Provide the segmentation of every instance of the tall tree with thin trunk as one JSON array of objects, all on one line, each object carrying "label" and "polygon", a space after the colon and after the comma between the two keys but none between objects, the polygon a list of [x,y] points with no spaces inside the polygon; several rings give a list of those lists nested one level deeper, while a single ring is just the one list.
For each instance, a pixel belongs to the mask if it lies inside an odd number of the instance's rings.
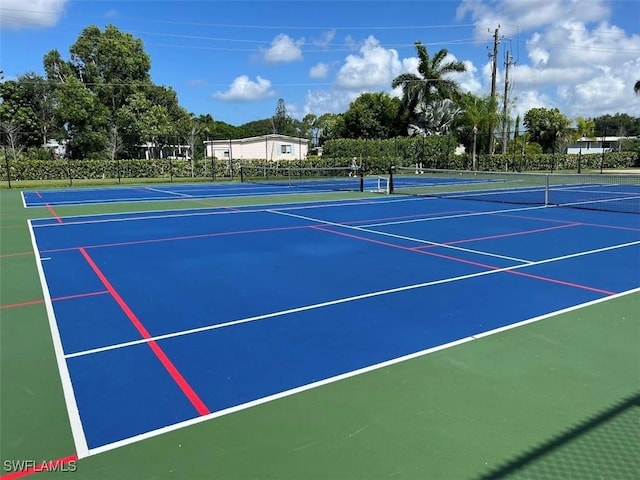
[{"label": "tall tree with thin trunk", "polygon": [[417,111],[425,112],[434,101],[446,99],[458,100],[462,93],[460,87],[456,81],[450,78],[450,74],[465,72],[466,68],[465,63],[451,58],[447,49],[442,49],[431,57],[427,49],[421,42],[416,42],[415,45],[419,61],[418,70],[419,75],[411,73],[405,73],[398,76],[392,81],[392,88],[402,87],[403,92],[402,103],[407,112],[409,117],[414,117]]}]

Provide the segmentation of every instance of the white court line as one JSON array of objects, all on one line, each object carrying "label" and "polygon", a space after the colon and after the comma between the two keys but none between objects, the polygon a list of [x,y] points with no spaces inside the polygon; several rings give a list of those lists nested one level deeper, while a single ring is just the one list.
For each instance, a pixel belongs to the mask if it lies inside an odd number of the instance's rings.
[{"label": "white court line", "polygon": [[193,196],[191,195],[182,193],[174,192],[169,190],[165,190],[157,188],[145,186],[144,188],[151,191],[162,193],[179,196],[181,197],[190,198]]},{"label": "white court line", "polygon": [[[534,264],[531,260],[522,259],[515,257],[506,256],[467,248],[420,239],[391,233],[373,230],[360,226],[355,226],[316,219],[312,217],[303,216],[276,210],[269,210],[272,213],[289,216],[319,223],[362,232],[414,242],[434,246],[485,256],[518,262],[528,264]],[[439,217],[430,217],[434,219]]]},{"label": "white court line", "polygon": [[600,199],[593,201],[594,200],[588,201],[575,202],[567,203],[559,203],[558,206],[562,206],[566,207],[584,205],[591,205],[600,203],[613,202],[618,202],[622,201],[626,202],[630,200],[640,199],[640,196],[627,196],[625,197],[621,197],[606,199]]},{"label": "white court line", "polygon": [[[134,203],[143,202],[147,203],[162,202],[178,200],[202,200],[224,198],[253,197],[266,196],[297,195],[306,195],[328,193],[337,193],[334,191],[328,190],[290,191],[281,191],[255,192],[251,191],[247,193],[235,193],[228,195],[223,194],[207,195],[192,195],[187,198],[177,197],[166,198],[150,197],[119,198],[107,200],[92,200],[76,202],[71,203],[62,201],[49,203],[50,206],[72,206],[95,205],[111,205],[121,203]],[[27,208],[41,207],[46,206],[44,203],[36,203],[28,206]]]},{"label": "white court line", "polygon": [[268,319],[305,311],[313,310],[364,299],[370,298],[452,282],[511,271],[533,266],[574,258],[631,246],[640,245],[640,240],[637,241],[556,257],[546,259],[524,264],[484,271],[453,277],[383,290],[347,297],[275,312],[217,324],[213,324],[132,341],[120,343],[68,354],[64,358],[73,358],[137,345],[153,341],[157,341],[189,335]]},{"label": "white court line", "polygon": [[[55,222],[44,224],[34,225],[34,228],[54,227],[103,223],[174,218],[180,218],[196,216],[222,215],[233,214],[269,212],[270,209],[277,208],[281,210],[291,210],[319,208],[337,207],[383,203],[394,203],[412,201],[419,201],[436,200],[431,198],[406,197],[390,200],[378,200],[379,197],[363,197],[357,200],[349,199],[318,200],[311,203],[307,200],[282,204],[269,203],[250,206],[218,206],[204,207],[197,209],[192,208],[169,210],[152,210],[137,212],[111,213],[81,215],[68,217],[63,217],[66,221],[78,218],[90,218],[91,220],[63,223]],[[43,220],[51,222],[50,216],[33,220]],[[127,215],[126,217],[114,218],[100,218],[121,215]],[[143,214],[149,214],[146,216],[138,216]],[[93,217],[101,217],[96,219]]]},{"label": "white court line", "polygon": [[150,431],[108,444],[103,445],[89,450],[88,455],[94,455],[106,452],[121,447],[214,419],[300,393],[306,391],[343,380],[431,354],[487,337],[537,322],[579,309],[584,308],[640,291],[640,287],[632,290],[614,295],[601,298],[529,319],[523,321],[470,336],[465,337],[458,340],[395,358],[304,385],[209,414]]},{"label": "white court line", "polygon": [[26,204],[25,196],[24,195],[24,191],[22,191],[20,192],[23,206],[23,208],[28,208]]},{"label": "white court line", "polygon": [[39,251],[35,237],[35,234],[29,219],[28,224],[32,245],[35,255],[37,269],[43,293],[46,310],[57,364],[68,414],[76,451],[79,459],[89,455],[89,450],[74,393],[70,375],[66,361],[50,294],[46,280]]},{"label": "white court line", "polygon": [[416,219],[385,222],[362,225],[360,226],[364,228],[368,228],[400,224],[411,223],[415,223],[425,221],[429,221],[445,219],[460,218],[488,215],[508,213],[512,212],[534,210],[548,208],[547,206],[530,206],[528,207],[510,208],[508,209],[467,213],[436,217],[432,217]]}]

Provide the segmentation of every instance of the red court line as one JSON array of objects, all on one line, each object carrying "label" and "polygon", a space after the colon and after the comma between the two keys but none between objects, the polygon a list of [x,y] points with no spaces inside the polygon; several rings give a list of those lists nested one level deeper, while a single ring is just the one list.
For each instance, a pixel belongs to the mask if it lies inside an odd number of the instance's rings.
[{"label": "red court line", "polygon": [[[52,298],[52,302],[74,299],[93,296],[109,293],[106,289],[105,291],[89,292],[90,293],[77,294]],[[26,306],[38,304],[42,303],[45,301],[42,299],[35,300],[16,303],[0,305],[0,309],[16,308]]]},{"label": "red court line", "polygon": [[78,456],[74,454],[54,460],[39,462],[36,463],[32,466],[23,470],[8,473],[0,476],[0,480],[13,480],[37,473],[46,472],[63,472],[66,466],[66,472],[72,473],[75,469],[71,470],[70,465],[78,460]]},{"label": "red court line", "polygon": [[37,300],[27,301],[9,304],[6,304],[0,305],[0,310],[5,309],[16,308],[33,305],[40,304],[44,302],[43,298]]},{"label": "red court line", "polygon": [[33,255],[33,251],[29,251],[27,252],[22,252],[6,254],[2,254],[1,253],[0,258],[5,258],[12,257],[29,255]]},{"label": "red court line", "polygon": [[248,230],[221,232],[183,236],[158,238],[153,239],[137,240],[122,242],[118,242],[103,244],[98,244],[61,248],[55,249],[41,250],[41,253],[46,253],[66,251],[76,250],[79,248],[101,248],[133,245],[171,241],[185,240],[242,234],[262,233],[282,231],[309,228],[316,224],[307,225],[269,228]]},{"label": "red court line", "polygon": [[[183,376],[167,356],[156,341],[150,340],[147,344],[158,358],[172,378],[190,401],[196,410],[201,415],[205,415],[211,412]],[[144,339],[153,338],[146,328],[127,304],[83,247],[82,246],[79,250],[87,262],[111,295]]]},{"label": "red court line", "polygon": [[[491,265],[450,256],[422,250],[417,250],[413,247],[406,247],[399,245],[350,234],[345,232],[339,232],[324,228],[316,225],[315,229],[360,240],[378,244],[416,253],[424,254],[458,262],[472,265],[491,270],[499,270],[502,268]],[[512,274],[572,287],[596,292],[607,295],[614,295],[617,293],[579,284],[526,273],[518,270],[505,270],[504,273]]]},{"label": "red court line", "polygon": [[365,223],[394,220],[413,219],[418,219],[434,217],[434,216],[447,215],[466,214],[471,212],[467,210],[458,210],[456,211],[451,211],[435,212],[423,214],[418,214],[398,216],[376,218],[359,220],[344,222],[346,224],[354,224]]},{"label": "red court line", "polygon": [[[315,228],[317,224],[313,224],[285,227],[274,227],[258,229],[232,231],[201,234],[183,236],[156,238],[152,239],[138,240],[100,244],[85,245],[81,248],[103,248],[134,245],[172,241],[189,240],[194,239],[233,235],[274,232],[310,228]],[[41,250],[40,253],[48,253],[77,250],[80,246],[69,247]],[[406,217],[390,217],[386,219],[374,219],[366,220],[366,222],[381,220],[400,219]],[[454,213],[452,212],[441,212],[433,214],[436,215],[443,213]]]},{"label": "red court line", "polygon": [[[453,245],[470,242],[509,237],[542,232],[583,225],[580,223],[571,223],[569,224],[556,226],[515,232],[499,234],[488,236],[471,238],[448,242],[443,242],[442,245]],[[423,246],[413,247],[414,250],[418,250],[428,248],[434,248],[439,246],[437,245],[421,245]]]},{"label": "red court line", "polygon": [[[537,217],[512,214],[501,213],[497,213],[494,215],[504,217],[509,217],[528,220],[535,220],[547,222],[560,223],[575,223],[570,221],[564,220]],[[579,222],[584,226],[604,228],[612,229],[625,230],[631,231],[640,232],[640,228],[629,227],[612,225],[604,224],[600,224],[584,222]]]},{"label": "red court line", "polygon": [[51,214],[57,221],[59,223],[63,223],[62,219],[61,218],[56,212],[49,204],[50,203],[46,203],[45,205],[48,210]]}]

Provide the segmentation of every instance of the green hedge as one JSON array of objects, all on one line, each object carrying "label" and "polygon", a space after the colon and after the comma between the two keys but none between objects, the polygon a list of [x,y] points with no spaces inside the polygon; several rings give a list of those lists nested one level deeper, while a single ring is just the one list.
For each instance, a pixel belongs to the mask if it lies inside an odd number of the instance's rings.
[{"label": "green hedge", "polygon": [[[411,166],[421,161],[426,168],[457,169],[472,169],[471,154],[455,155],[451,137],[429,137],[425,139],[407,139],[372,141],[350,140],[336,140],[328,143],[328,154],[301,160],[278,161],[254,160],[233,161],[204,159],[195,161],[193,168],[193,178],[228,179],[238,179],[240,163],[256,165],[304,167],[348,167],[352,158],[356,155],[368,174],[385,174],[392,165]],[[7,182],[7,165],[9,165],[11,180],[19,181],[81,179],[104,179],[131,178],[185,179],[192,178],[191,163],[185,159],[175,160],[162,159],[140,160],[8,160],[4,160],[0,165],[0,181]],[[489,171],[509,170],[524,171],[577,171],[580,160],[582,170],[599,169],[602,161],[602,154],[578,155],[573,154],[497,155],[478,155],[478,169]],[[619,168],[640,167],[640,154],[636,152],[614,152],[605,154],[603,168]]]}]

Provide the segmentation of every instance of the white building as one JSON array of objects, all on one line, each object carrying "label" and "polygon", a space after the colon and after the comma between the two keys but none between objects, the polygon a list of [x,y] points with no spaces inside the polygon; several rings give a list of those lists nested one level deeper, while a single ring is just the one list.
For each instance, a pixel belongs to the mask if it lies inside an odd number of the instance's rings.
[{"label": "white building", "polygon": [[306,159],[309,148],[309,140],[304,138],[287,136],[278,134],[272,134],[239,139],[219,140],[210,140],[204,141],[206,157],[214,157],[218,159],[226,159],[239,160],[248,159],[287,160]]},{"label": "white building", "polygon": [[567,150],[567,154],[592,154],[615,151],[619,149],[620,141],[627,139],[635,137],[606,136],[600,137],[593,136],[595,137],[582,137],[578,139],[572,144],[568,145]]},{"label": "white building", "polygon": [[62,157],[66,156],[67,152],[67,140],[63,139],[63,140],[48,139],[46,144],[42,147],[54,152],[54,155],[58,157]]}]

